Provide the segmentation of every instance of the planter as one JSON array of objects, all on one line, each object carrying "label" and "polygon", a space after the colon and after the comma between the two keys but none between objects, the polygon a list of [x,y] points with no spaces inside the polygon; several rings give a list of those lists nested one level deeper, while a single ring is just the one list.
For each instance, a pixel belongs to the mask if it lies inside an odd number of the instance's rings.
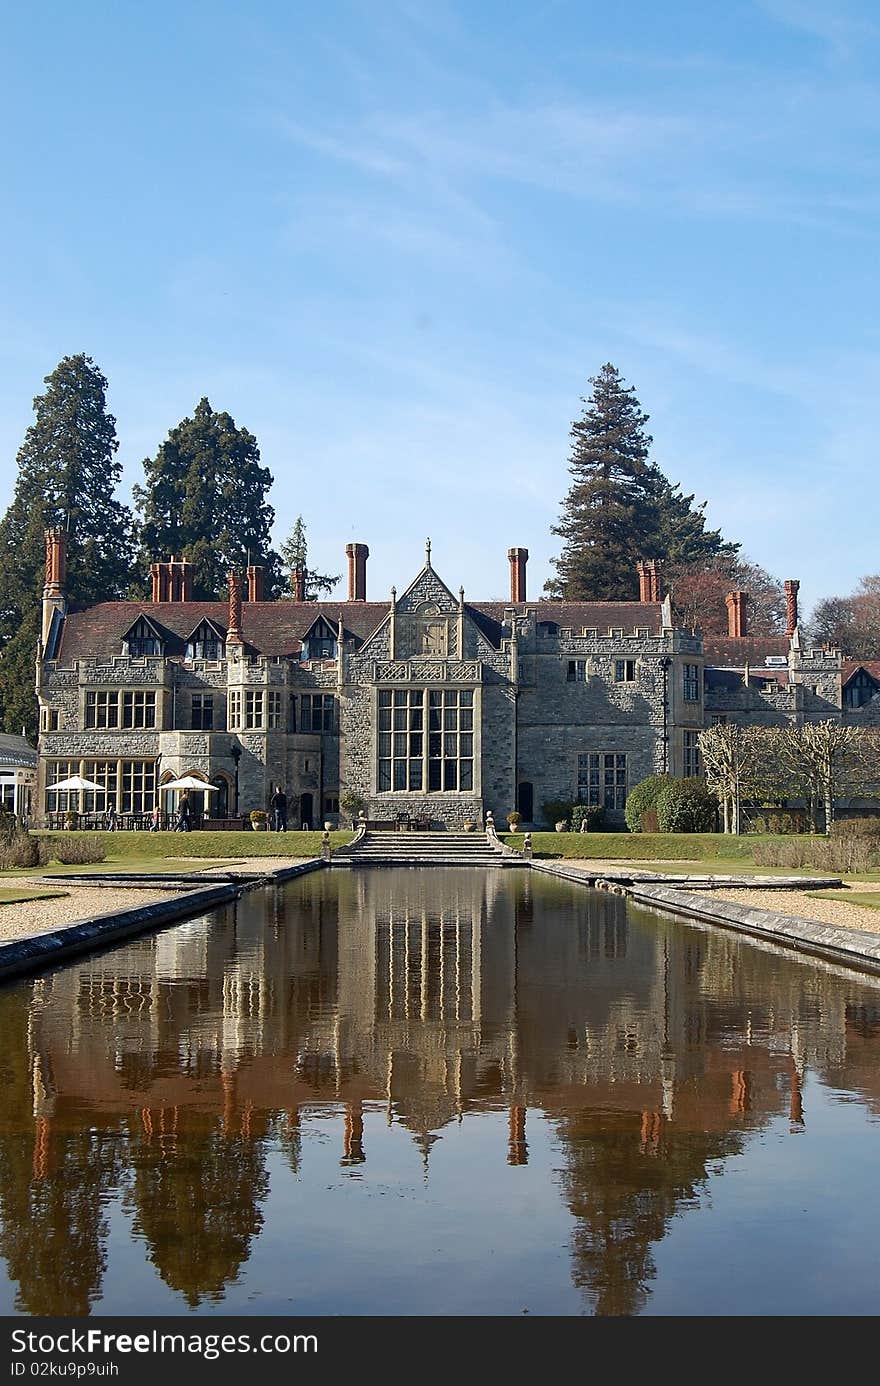
[{"label": "planter", "polygon": [[568,831],[568,825],[567,821],[564,820],[556,822],[555,827],[555,832],[563,833]]}]

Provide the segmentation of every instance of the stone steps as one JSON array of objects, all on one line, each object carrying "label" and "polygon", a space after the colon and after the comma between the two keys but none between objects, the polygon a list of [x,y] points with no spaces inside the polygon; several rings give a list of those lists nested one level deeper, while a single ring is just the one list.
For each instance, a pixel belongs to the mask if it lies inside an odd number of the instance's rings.
[{"label": "stone steps", "polygon": [[360,841],[335,853],[333,859],[340,864],[361,865],[457,865],[496,867],[507,865],[521,864],[521,858],[507,856],[493,850],[489,845],[483,833],[473,834],[462,832],[372,832]]}]

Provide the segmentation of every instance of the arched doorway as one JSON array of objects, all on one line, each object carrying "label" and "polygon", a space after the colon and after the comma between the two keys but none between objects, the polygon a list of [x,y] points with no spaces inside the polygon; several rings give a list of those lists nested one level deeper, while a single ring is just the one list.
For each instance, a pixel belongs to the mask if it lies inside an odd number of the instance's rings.
[{"label": "arched doorway", "polygon": [[302,793],[300,801],[300,815],[302,827],[311,829],[313,817],[313,795],[310,793]]},{"label": "arched doorway", "polygon": [[216,795],[211,795],[211,816],[218,819],[224,819],[229,817],[229,783],[224,776],[218,774],[211,782],[217,790]]},{"label": "arched doorway", "polygon": [[532,782],[521,782],[518,787],[517,798],[517,807],[523,823],[529,823],[533,822],[534,802],[534,794]]}]

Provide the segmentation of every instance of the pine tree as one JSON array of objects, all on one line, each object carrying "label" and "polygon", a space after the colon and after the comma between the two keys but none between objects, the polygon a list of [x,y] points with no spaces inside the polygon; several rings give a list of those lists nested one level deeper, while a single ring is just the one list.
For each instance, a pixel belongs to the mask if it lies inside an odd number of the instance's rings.
[{"label": "pine tree", "polygon": [[666,567],[678,568],[725,553],[733,554],[739,546],[725,543],[718,531],[705,530],[704,505],[693,506],[694,497],[683,495],[679,486],[670,482],[649,457],[652,439],[644,430],[649,416],[644,413],[632,387],[626,387],[621,374],[608,362],[589,382],[593,388],[581,418],[571,426],[572,448],[569,470],[573,479],[558,524],[551,529],[564,540],[562,554],[552,561],[558,572],[545,586],[551,596],[571,600],[626,600],[638,597],[637,560],[658,557]]},{"label": "pine tree", "polygon": [[340,580],[341,575],[331,575],[321,574],[308,567],[308,548],[306,528],[302,515],[299,515],[289,536],[280,546],[280,556],[286,570],[285,596],[289,597],[297,590],[297,576],[301,574],[305,600],[312,601],[316,600],[321,592],[329,594]]},{"label": "pine tree", "polygon": [[129,509],[114,497],[121,477],[115,421],[106,408],[107,381],[90,357],[80,354],[64,358],[45,380],[46,391],[34,399],[35,421],[28,429],[17,459],[18,473],[13,499],[0,524],[0,562],[4,576],[0,606],[0,723],[6,731],[36,734],[36,705],[34,693],[34,661],[40,625],[39,601],[44,579],[44,529],[55,524],[68,528],[67,592],[72,604],[87,604],[122,597],[130,580],[134,553],[132,518]]},{"label": "pine tree", "polygon": [[133,488],[142,518],[140,537],[143,564],[165,557],[187,557],[194,565],[194,597],[200,600],[219,599],[225,591],[229,569],[243,570],[250,563],[261,563],[266,569],[266,596],[277,595],[280,583],[280,560],[269,544],[275,510],[265,500],[273,479],[268,469],[261,466],[257,439],[244,428],[238,428],[229,413],[214,411],[206,397],[201,399],[193,414],[171,430],[154,459],[144,459],[146,486]]}]

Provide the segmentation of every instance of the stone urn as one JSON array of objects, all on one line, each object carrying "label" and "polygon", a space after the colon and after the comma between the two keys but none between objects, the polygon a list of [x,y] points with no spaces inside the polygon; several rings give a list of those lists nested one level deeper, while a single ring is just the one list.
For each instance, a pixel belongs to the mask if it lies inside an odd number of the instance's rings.
[{"label": "stone urn", "polygon": [[563,833],[568,831],[568,822],[565,820],[560,820],[555,823],[555,828],[556,832]]}]

